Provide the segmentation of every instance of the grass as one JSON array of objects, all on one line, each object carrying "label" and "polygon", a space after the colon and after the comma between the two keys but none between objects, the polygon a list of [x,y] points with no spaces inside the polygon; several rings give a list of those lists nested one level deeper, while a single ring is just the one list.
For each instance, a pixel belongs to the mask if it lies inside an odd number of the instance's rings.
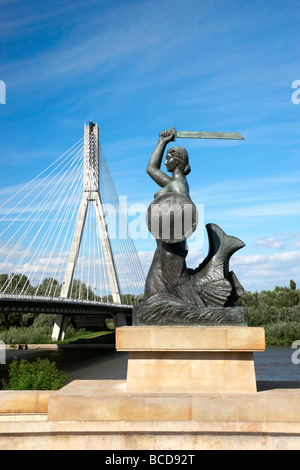
[{"label": "grass", "polygon": [[0,340],[6,344],[10,344],[12,347],[21,344],[45,344],[68,343],[107,343],[114,341],[114,327],[113,320],[109,318],[105,319],[105,323],[104,330],[98,331],[87,331],[85,328],[77,329],[71,324],[67,327],[65,339],[66,340],[58,342],[52,340],[51,335],[53,327],[53,319],[48,317],[45,315],[40,315],[31,326],[12,326],[5,330],[0,331]]},{"label": "grass", "polygon": [[94,332],[89,331],[82,333],[83,332],[66,339],[58,344],[113,344],[115,341],[115,336],[114,331],[104,331]]},{"label": "grass", "polygon": [[74,330],[74,334],[69,336],[63,341],[58,343],[65,344],[111,344],[115,343],[115,335],[113,319],[109,318],[105,319],[106,330],[102,331],[102,330],[97,332],[93,331],[77,330],[79,331]]}]

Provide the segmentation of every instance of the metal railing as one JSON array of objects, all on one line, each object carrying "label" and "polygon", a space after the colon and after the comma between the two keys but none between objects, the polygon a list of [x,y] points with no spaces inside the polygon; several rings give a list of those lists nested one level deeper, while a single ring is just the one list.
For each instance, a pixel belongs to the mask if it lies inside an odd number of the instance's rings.
[{"label": "metal railing", "polygon": [[25,300],[34,302],[37,301],[48,301],[60,303],[71,303],[76,304],[93,305],[97,305],[107,307],[119,307],[131,309],[133,305],[102,302],[92,300],[82,299],[76,299],[65,297],[57,297],[45,296],[35,295],[13,294],[6,294],[0,293],[0,300]]}]

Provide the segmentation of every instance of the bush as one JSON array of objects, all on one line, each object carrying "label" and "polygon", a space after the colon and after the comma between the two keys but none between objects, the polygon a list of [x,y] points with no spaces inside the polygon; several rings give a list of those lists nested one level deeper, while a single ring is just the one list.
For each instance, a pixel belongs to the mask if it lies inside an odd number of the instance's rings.
[{"label": "bush", "polygon": [[9,379],[7,383],[4,379],[2,382],[3,390],[57,390],[66,385],[66,377],[65,373],[56,368],[56,362],[50,362],[49,359],[42,359],[38,358],[35,362],[30,362],[24,359],[19,360],[15,358],[9,367]]},{"label": "bush", "polygon": [[45,325],[47,326],[39,326],[35,327],[33,326],[25,328],[26,327],[12,327],[7,330],[0,333],[0,340],[7,344],[44,344],[52,342],[51,337],[52,327]]},{"label": "bush", "polygon": [[40,314],[35,318],[34,323],[34,327],[48,326],[52,328],[53,328],[54,320],[56,315],[54,314]]},{"label": "bush", "polygon": [[[49,344],[53,343],[51,336],[53,327],[53,319],[48,319],[49,315],[45,315],[43,316],[39,315],[39,318],[35,321],[33,325],[29,327],[11,327],[7,330],[0,332],[0,340],[7,344]],[[85,329],[77,330],[71,325],[69,325],[66,330],[65,339],[76,336],[81,333],[85,332]]]}]

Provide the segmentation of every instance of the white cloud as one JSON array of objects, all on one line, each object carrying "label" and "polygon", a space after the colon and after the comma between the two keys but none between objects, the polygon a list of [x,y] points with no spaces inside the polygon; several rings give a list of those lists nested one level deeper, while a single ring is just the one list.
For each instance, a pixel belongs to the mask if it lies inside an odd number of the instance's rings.
[{"label": "white cloud", "polygon": [[282,264],[282,263],[286,264],[300,262],[300,251],[290,251],[282,253],[277,253],[270,255],[256,255],[258,254],[250,255],[238,255],[234,256],[234,262],[241,265],[245,265],[257,263],[264,263],[269,266],[273,266],[277,263]]},{"label": "white cloud", "polygon": [[3,240],[0,240],[0,262],[6,258],[20,259],[27,251],[27,256],[31,256],[32,252],[22,245],[18,239],[12,239],[9,243]]},{"label": "white cloud", "polygon": [[[256,291],[272,289],[276,286],[288,286],[290,279],[294,279],[296,283],[300,283],[300,252],[295,250],[277,253],[269,255],[263,254],[241,255],[234,255],[230,262],[230,270],[234,271],[239,280],[246,290]],[[206,255],[202,252],[198,251],[192,251],[188,253],[187,262],[187,266],[190,268],[196,268]],[[154,252],[150,251],[138,252],[145,273],[147,273],[153,258]]]},{"label": "white cloud", "polygon": [[194,268],[198,267],[198,266],[206,255],[201,251],[200,251],[193,250],[189,251],[186,259],[187,267],[190,268]]},{"label": "white cloud", "polygon": [[277,239],[273,237],[261,237],[256,243],[256,245],[261,246],[273,248],[278,249],[282,249],[283,247],[283,242],[281,239]]},{"label": "white cloud", "polygon": [[280,253],[276,253],[269,255],[261,255],[257,254],[249,255],[237,255],[232,258],[231,267],[234,271],[245,289],[250,290],[255,290],[259,291],[263,289],[273,289],[276,285],[283,286],[289,285],[289,279],[300,280],[300,252],[295,250]]},{"label": "white cloud", "polygon": [[296,247],[300,246],[300,233],[295,233],[297,234],[291,234],[290,236],[293,241],[292,240],[292,245]]}]

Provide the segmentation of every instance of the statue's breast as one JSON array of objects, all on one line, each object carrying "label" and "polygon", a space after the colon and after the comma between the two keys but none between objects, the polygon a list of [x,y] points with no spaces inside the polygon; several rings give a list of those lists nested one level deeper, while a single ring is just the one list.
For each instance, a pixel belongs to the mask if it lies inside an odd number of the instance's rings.
[{"label": "statue's breast", "polygon": [[189,195],[189,188],[185,178],[178,178],[177,180],[171,181],[165,185],[162,189],[155,193],[154,198],[170,193],[177,193]]}]

